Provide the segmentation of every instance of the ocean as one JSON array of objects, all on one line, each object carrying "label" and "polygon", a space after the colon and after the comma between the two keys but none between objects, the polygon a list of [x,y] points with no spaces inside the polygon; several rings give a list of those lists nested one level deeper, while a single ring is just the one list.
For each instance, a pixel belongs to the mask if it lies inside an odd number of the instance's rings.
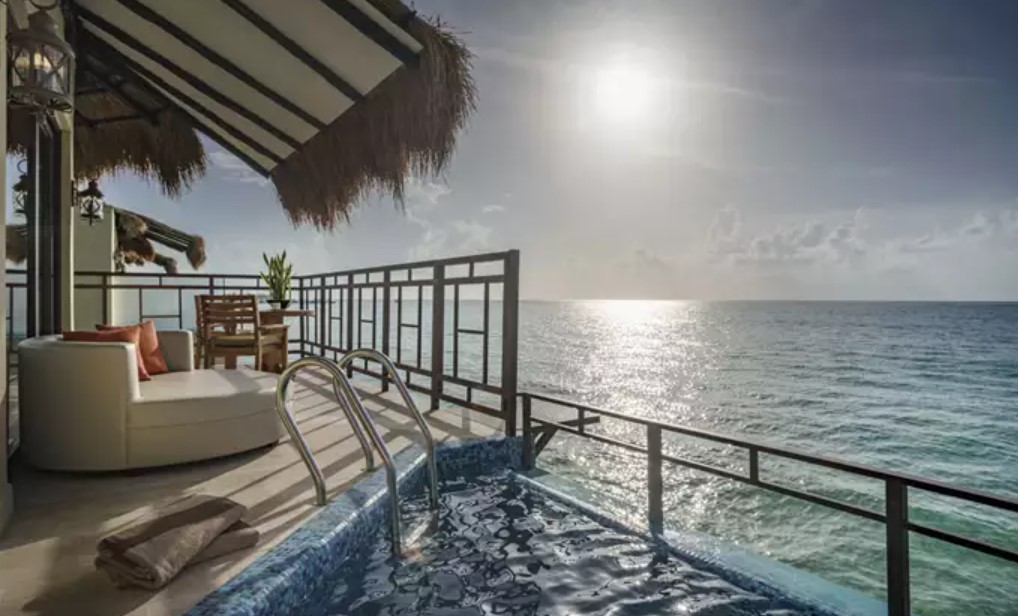
[{"label": "ocean", "polygon": [[[520,388],[574,400],[612,410],[761,441],[1018,497],[1018,304],[934,303],[578,301],[574,302],[522,302],[520,318]],[[665,465],[666,527],[680,532],[708,535],[878,597],[884,596],[884,529],[880,524],[699,472]],[[1018,614],[1018,566],[912,534],[912,591],[914,612],[928,616]],[[625,518],[645,516],[646,467],[638,454],[560,434],[538,459],[538,466],[582,483],[610,511]],[[1018,545],[1018,516],[911,490],[911,514],[914,519],[1016,549]],[[842,473],[761,459],[761,475],[781,483],[880,510],[883,505],[882,484]],[[745,452],[665,437],[665,450],[717,466],[745,470]],[[641,442],[643,432],[606,419],[596,430],[616,438]]]}]

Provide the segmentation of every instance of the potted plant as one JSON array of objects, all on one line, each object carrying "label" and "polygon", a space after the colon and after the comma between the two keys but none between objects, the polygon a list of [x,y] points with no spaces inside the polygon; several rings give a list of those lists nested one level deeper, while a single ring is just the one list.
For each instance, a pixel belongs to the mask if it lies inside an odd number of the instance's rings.
[{"label": "potted plant", "polygon": [[270,257],[263,252],[263,258],[268,270],[259,274],[264,281],[270,290],[269,305],[276,309],[286,309],[290,302],[292,270],[292,265],[286,262],[286,254],[284,250],[281,254]]}]

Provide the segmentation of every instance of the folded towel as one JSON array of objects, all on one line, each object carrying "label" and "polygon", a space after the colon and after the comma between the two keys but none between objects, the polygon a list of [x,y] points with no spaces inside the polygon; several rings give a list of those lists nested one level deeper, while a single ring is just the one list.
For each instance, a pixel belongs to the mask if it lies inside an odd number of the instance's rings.
[{"label": "folded towel", "polygon": [[226,554],[251,547],[257,544],[260,534],[258,530],[243,521],[238,521],[221,534],[210,544],[189,562],[188,566],[214,559]]},{"label": "folded towel", "polygon": [[104,571],[119,585],[133,585],[151,589],[158,589],[165,585],[183,568],[225,531],[239,521],[246,512],[245,507],[229,499],[202,495],[191,495],[172,504],[157,517],[151,517],[129,528],[104,538],[99,543],[96,567]]}]

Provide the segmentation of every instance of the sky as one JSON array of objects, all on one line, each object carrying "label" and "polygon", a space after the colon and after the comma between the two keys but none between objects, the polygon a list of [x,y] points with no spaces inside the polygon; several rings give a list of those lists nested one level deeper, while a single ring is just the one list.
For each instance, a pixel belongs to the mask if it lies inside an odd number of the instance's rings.
[{"label": "sky", "polygon": [[472,49],[480,104],[444,178],[414,178],[403,213],[386,197],[367,199],[348,225],[332,233],[291,227],[271,186],[215,144],[209,143],[209,173],[180,201],[170,201],[143,180],[127,175],[102,180],[109,202],[149,214],[207,239],[210,273],[257,270],[262,252],[288,251],[298,272],[314,273],[360,266],[515,248],[521,249],[522,296],[527,299],[618,298],[699,299],[1018,299],[1018,36],[1018,3],[1007,0],[897,0],[893,2],[848,2],[841,0],[418,0],[415,8],[424,15],[439,15]]}]

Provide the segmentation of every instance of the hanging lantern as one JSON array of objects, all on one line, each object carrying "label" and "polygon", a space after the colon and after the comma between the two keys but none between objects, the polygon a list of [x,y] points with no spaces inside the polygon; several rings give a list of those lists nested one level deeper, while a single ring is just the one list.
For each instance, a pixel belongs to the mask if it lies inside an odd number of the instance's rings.
[{"label": "hanging lantern", "polygon": [[26,170],[27,160],[23,159],[18,162],[17,166],[20,176],[16,183],[12,186],[14,207],[14,211],[16,215],[26,216],[29,211],[25,208],[28,204],[28,195],[30,187],[30,181]]},{"label": "hanging lantern", "polygon": [[71,46],[58,33],[57,25],[47,12],[41,10],[30,14],[28,28],[9,32],[8,39],[9,71],[8,92],[11,103],[28,107],[39,112],[46,112],[51,110],[68,111],[73,108],[73,91],[72,81],[75,54]]},{"label": "hanging lantern", "polygon": [[79,210],[81,217],[89,222],[90,227],[96,222],[102,220],[105,203],[103,193],[99,190],[96,180],[90,180],[86,188],[77,192],[77,198]]}]

